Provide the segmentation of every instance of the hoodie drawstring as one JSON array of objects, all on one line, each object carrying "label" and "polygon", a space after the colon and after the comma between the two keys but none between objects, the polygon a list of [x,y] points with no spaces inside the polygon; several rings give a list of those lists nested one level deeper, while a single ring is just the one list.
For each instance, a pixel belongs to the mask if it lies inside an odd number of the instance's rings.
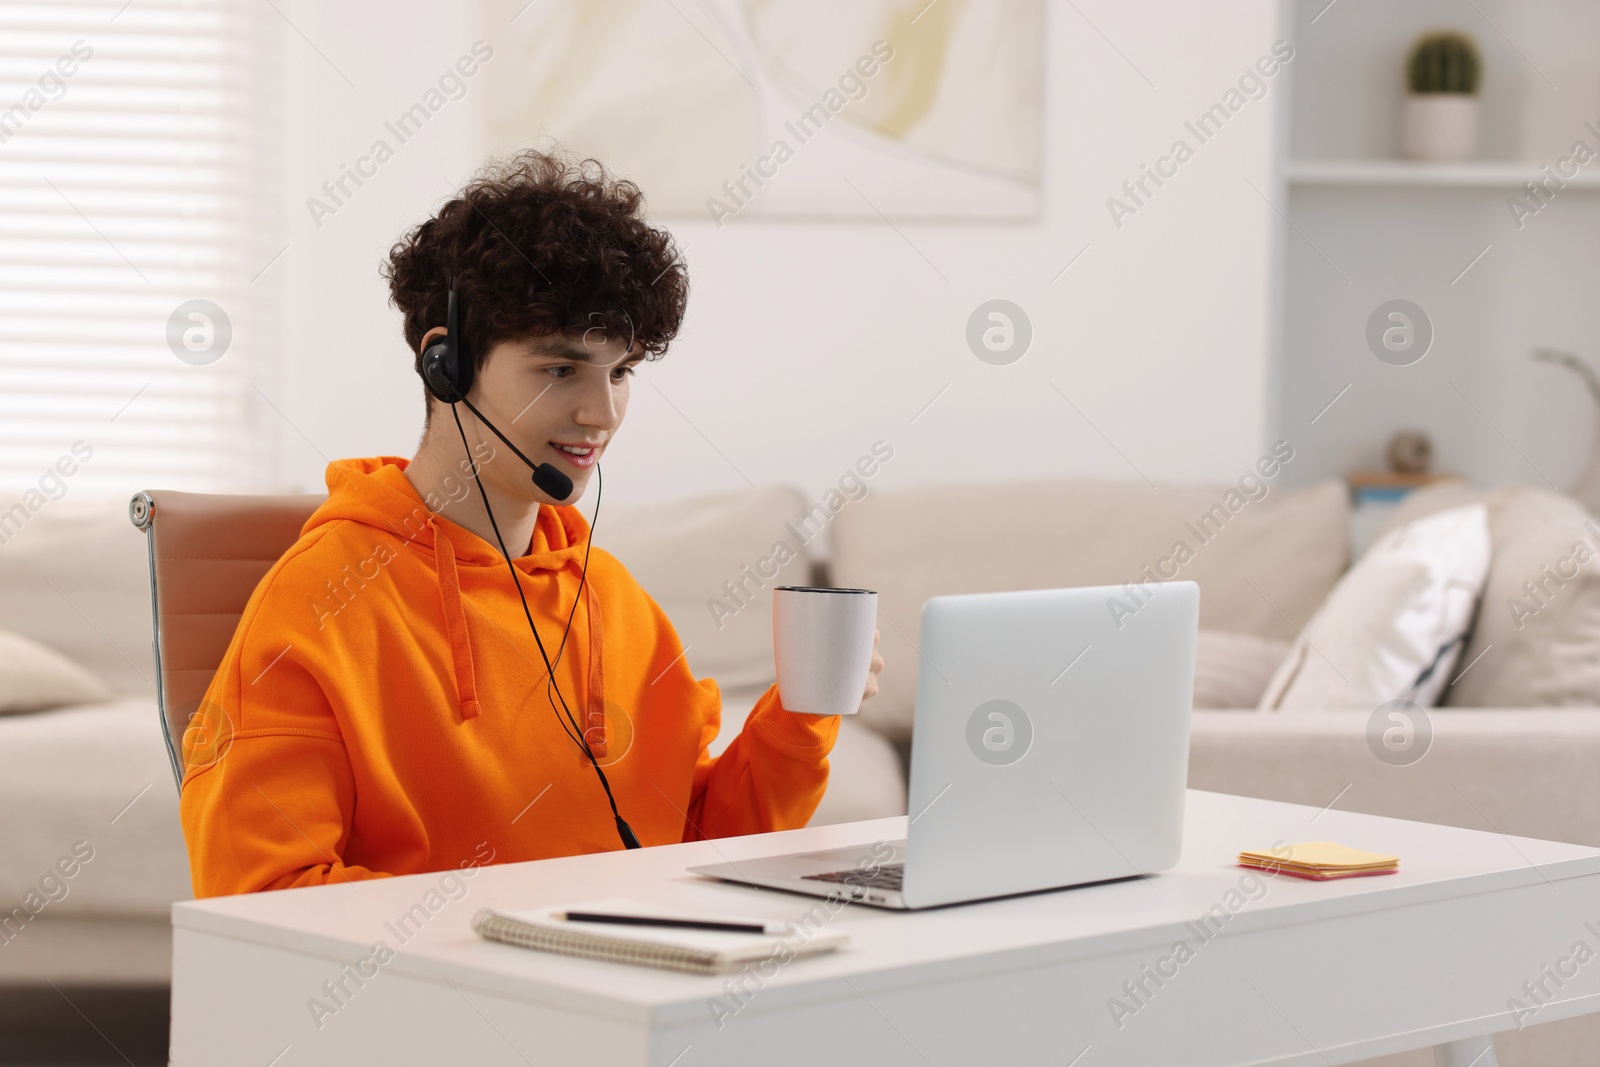
[{"label": "hoodie drawstring", "polygon": [[584,728],[584,736],[597,760],[607,754],[607,741],[602,664],[600,606],[599,598],[592,583],[584,583],[589,641],[589,679],[587,689],[588,700]]},{"label": "hoodie drawstring", "polygon": [[440,600],[447,631],[449,635],[459,703],[463,721],[477,717],[480,711],[476,688],[475,667],[472,656],[465,612],[463,606],[453,543],[430,518],[429,526],[433,528],[433,538],[439,581]]},{"label": "hoodie drawstring", "polygon": [[[476,718],[482,710],[477,695],[475,668],[453,543],[430,518],[439,581],[440,603],[449,636],[459,704],[463,721]],[[585,581],[583,585],[587,618],[589,666],[586,702],[582,709],[582,730],[593,754],[598,759],[607,755],[607,726],[604,695],[600,598],[593,584]]]}]

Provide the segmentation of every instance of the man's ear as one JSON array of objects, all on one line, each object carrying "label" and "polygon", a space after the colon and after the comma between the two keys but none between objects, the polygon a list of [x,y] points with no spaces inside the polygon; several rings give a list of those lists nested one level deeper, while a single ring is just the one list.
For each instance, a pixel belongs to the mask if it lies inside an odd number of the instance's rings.
[{"label": "man's ear", "polygon": [[436,327],[427,331],[424,335],[419,345],[419,354],[425,351],[430,345],[447,336],[447,330],[443,327]]}]

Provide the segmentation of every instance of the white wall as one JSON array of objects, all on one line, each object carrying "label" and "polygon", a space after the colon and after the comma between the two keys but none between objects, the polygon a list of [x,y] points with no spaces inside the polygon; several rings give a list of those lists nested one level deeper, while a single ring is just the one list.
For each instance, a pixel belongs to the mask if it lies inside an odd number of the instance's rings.
[{"label": "white wall", "polygon": [[[691,267],[692,295],[685,329],[664,361],[641,369],[627,425],[607,458],[608,500],[634,502],[783,481],[819,495],[877,438],[896,450],[876,486],[1074,476],[1167,481],[1234,480],[1266,446],[1272,210],[1250,186],[1272,195],[1276,85],[1245,108],[1120,230],[1112,224],[1105,199],[1186,133],[1182,124],[1219,98],[1278,35],[1273,0],[1194,4],[1049,4],[1045,192],[1042,222],[1028,225],[906,225],[862,224],[730,223],[668,218]],[[477,38],[496,39],[475,5],[297,3],[286,9],[301,33],[290,36],[288,169],[292,249],[278,266],[289,274],[284,443],[289,485],[320,490],[325,457],[412,452],[420,429],[420,392],[377,266],[391,240],[435,208],[482,156],[481,110],[489,97],[484,73],[317,231],[303,203]],[[979,362],[964,345],[965,320],[978,303],[997,296],[1020,303],[1034,322],[1034,345],[1021,361],[1003,368]],[[352,89],[307,42],[307,37],[356,85]],[[1056,276],[1087,244],[1090,250],[1063,276]]]},{"label": "white wall", "polygon": [[286,181],[289,250],[273,268],[287,274],[285,382],[281,400],[285,485],[293,490],[322,491],[327,459],[382,454],[411,455],[420,434],[422,403],[396,310],[389,306],[387,287],[377,272],[392,242],[442,204],[482,154],[481,115],[488,94],[483,72],[471,79],[466,97],[447,105],[332,216],[315,226],[305,202],[368,150],[375,139],[396,140],[383,126],[417,101],[445,69],[484,35],[471,6],[412,0],[386,4],[297,0],[281,6],[296,29],[288,34]]}]

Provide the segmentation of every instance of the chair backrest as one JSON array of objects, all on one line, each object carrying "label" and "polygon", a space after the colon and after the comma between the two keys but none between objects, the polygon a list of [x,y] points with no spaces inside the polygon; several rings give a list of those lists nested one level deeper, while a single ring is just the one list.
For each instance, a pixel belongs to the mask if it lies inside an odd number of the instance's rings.
[{"label": "chair backrest", "polygon": [[311,514],[326,498],[320,495],[223,495],[144,490],[133,497],[128,511],[134,525],[145,532],[149,557],[157,697],[161,726],[180,793],[184,771],[180,740],[224,656],[250,596],[265,573],[293,545]]}]

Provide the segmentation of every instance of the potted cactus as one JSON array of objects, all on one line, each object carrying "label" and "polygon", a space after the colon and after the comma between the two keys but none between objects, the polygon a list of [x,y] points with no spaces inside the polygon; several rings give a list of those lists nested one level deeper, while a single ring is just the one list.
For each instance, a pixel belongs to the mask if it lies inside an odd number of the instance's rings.
[{"label": "potted cactus", "polygon": [[1478,137],[1478,91],[1481,73],[1481,60],[1473,38],[1458,32],[1438,32],[1425,35],[1414,44],[1407,61],[1408,95],[1403,106],[1400,144],[1405,157],[1416,160],[1443,161],[1470,159],[1476,153]]}]

